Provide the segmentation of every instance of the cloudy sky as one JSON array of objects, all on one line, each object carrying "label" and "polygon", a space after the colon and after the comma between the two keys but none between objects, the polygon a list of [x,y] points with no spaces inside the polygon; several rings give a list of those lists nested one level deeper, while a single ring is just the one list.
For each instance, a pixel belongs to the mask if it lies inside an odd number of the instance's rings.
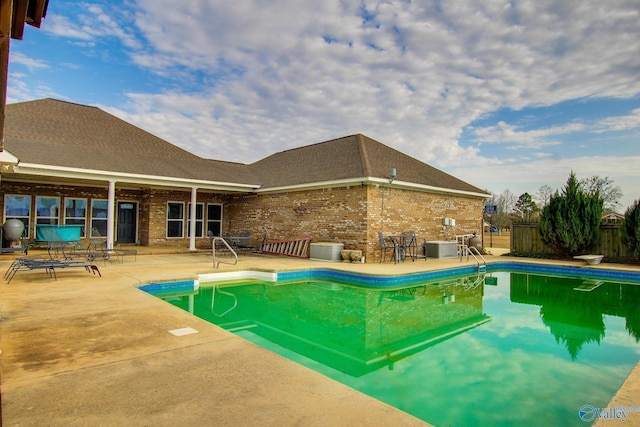
[{"label": "cloudy sky", "polygon": [[26,28],[24,40],[11,42],[8,103],[47,97],[96,106],[202,157],[250,163],[276,152],[360,132],[491,192],[536,193],[543,184],[559,190],[573,170],[580,179],[596,175],[609,178],[623,190],[621,213],[640,195],[640,0],[479,1],[257,0],[102,0],[52,0],[41,29]]}]

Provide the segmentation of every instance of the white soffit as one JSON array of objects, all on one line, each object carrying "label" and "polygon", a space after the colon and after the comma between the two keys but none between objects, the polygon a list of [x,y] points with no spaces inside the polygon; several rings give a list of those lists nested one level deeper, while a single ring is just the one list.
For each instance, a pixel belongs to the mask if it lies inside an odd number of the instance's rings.
[{"label": "white soffit", "polygon": [[131,184],[171,187],[187,187],[191,188],[232,191],[253,191],[259,185],[231,183],[215,181],[170,177],[114,172],[102,171],[25,163],[20,162],[15,169],[15,173],[26,175],[42,175],[52,177],[82,180],[105,181],[112,181]]}]

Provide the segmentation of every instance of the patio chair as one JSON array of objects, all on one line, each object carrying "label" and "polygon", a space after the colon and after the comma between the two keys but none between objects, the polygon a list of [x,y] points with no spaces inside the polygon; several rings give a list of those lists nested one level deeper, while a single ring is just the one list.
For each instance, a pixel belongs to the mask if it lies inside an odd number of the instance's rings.
[{"label": "patio chair", "polygon": [[392,249],[392,258],[397,262],[397,251],[398,249],[396,243],[393,239],[387,238],[384,237],[383,233],[379,230],[378,235],[380,247],[380,263],[386,262],[386,256],[387,250]]},{"label": "patio chair", "polygon": [[224,234],[223,237],[231,247],[235,250],[242,249],[246,249],[250,248],[251,234],[248,230],[244,230],[236,235]]},{"label": "patio chair", "polygon": [[413,261],[415,261],[418,255],[417,240],[415,232],[412,231],[402,232],[402,243],[403,247],[402,250],[403,256],[403,260],[408,256]]},{"label": "patio chair", "polygon": [[89,262],[96,258],[102,258],[106,266],[106,261],[111,261],[115,256],[119,263],[123,263],[125,255],[134,255],[134,261],[137,261],[137,249],[128,249],[123,248],[121,243],[120,245],[108,250],[106,242],[97,228],[92,228],[90,241],[86,248],[79,252],[79,254],[85,253]]},{"label": "patio chair", "polygon": [[96,272],[101,278],[101,273],[97,265],[87,262],[77,260],[45,258],[37,257],[24,257],[15,259],[4,274],[4,278],[9,284],[18,272],[25,271],[44,270],[49,277],[53,277],[57,281],[56,269],[75,268],[83,268],[87,271],[92,272],[95,276]]}]

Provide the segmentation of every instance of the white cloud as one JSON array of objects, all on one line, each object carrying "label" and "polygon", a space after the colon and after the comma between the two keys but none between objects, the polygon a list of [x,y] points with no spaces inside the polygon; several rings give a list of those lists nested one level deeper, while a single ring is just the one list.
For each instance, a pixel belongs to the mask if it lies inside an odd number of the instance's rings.
[{"label": "white cloud", "polygon": [[46,19],[46,25],[43,25],[43,31],[45,31],[56,36],[61,37],[80,40],[91,40],[92,38],[91,33],[86,31],[86,29],[78,25],[67,16],[56,14],[50,14]]},{"label": "white cloud", "polygon": [[[135,62],[164,75],[195,70],[223,79],[205,87],[197,97],[175,93],[180,103],[163,103],[168,94],[148,94],[132,97],[132,103],[146,99],[136,110],[145,115],[144,105],[165,105],[166,115],[180,117],[192,98],[215,118],[212,136],[226,140],[240,136],[265,147],[299,145],[298,135],[325,135],[329,138],[355,132],[364,132],[424,160],[453,165],[462,156],[472,161],[478,153],[458,146],[461,128],[484,114],[501,107],[520,108],[530,105],[550,104],[578,97],[601,96],[627,96],[640,92],[640,83],[633,69],[640,61],[629,49],[638,48],[637,10],[630,6],[615,8],[598,2],[560,3],[495,3],[480,6],[470,2],[445,3],[438,12],[431,3],[386,3],[368,7],[372,20],[364,22],[359,4],[344,2],[278,2],[265,8],[260,2],[225,3],[205,1],[176,2],[140,0],[135,20],[148,48],[135,53]],[[543,135],[521,131],[516,136],[541,145]],[[183,128],[164,136],[182,145]],[[194,144],[203,146],[199,154],[206,154],[207,138]],[[269,154],[262,150],[253,157]],[[304,142],[318,142],[308,137]]]},{"label": "white cloud", "polygon": [[36,69],[50,68],[50,65],[45,62],[44,61],[29,57],[24,54],[20,52],[16,52],[11,55],[11,62],[14,63],[23,65],[27,67],[30,71],[34,71]]},{"label": "white cloud", "polygon": [[599,133],[611,131],[619,131],[640,128],[640,109],[634,109],[629,115],[609,117],[601,120],[597,123],[595,132]]},{"label": "white cloud", "polygon": [[[43,25],[43,30],[58,37],[71,39],[84,42],[84,46],[94,46],[93,42],[105,38],[117,38],[125,47],[133,49],[140,49],[141,45],[131,32],[126,30],[127,12],[119,12],[112,8],[107,12],[100,6],[94,4],[82,3],[74,5],[79,12],[75,19],[71,19],[67,16],[59,14],[51,14],[46,19],[46,25]],[[113,14],[118,20],[117,22],[109,13]]]},{"label": "white cloud", "polygon": [[555,126],[548,128],[525,131],[521,131],[515,126],[501,121],[495,126],[478,128],[473,131],[477,137],[476,140],[482,143],[496,143],[522,145],[528,148],[539,148],[545,146],[561,144],[560,142],[546,139],[549,137],[576,132],[584,130],[585,126],[581,124],[576,123],[560,126]]},{"label": "white cloud", "polygon": [[[215,0],[140,0],[122,3],[69,3],[66,7],[76,7],[76,17],[49,14],[44,31],[96,48],[116,39],[135,65],[166,83],[155,90],[129,90],[127,105],[102,105],[107,110],[203,157],[249,163],[277,151],[360,132],[480,186],[495,189],[494,184],[513,189],[511,183],[539,183],[541,179],[553,187],[562,185],[572,168],[584,167],[585,175],[611,176],[627,193],[635,191],[631,182],[634,172],[618,176],[619,166],[602,167],[612,162],[629,162],[627,158],[603,158],[599,161],[549,159],[543,148],[560,142],[560,136],[578,132],[636,128],[640,112],[595,123],[578,122],[542,129],[524,129],[508,123],[475,129],[482,145],[464,148],[459,142],[463,130],[476,120],[501,109],[519,109],[583,98],[622,98],[640,95],[640,25],[640,9],[635,2],[604,2],[595,0],[529,1],[381,2],[332,0],[308,2],[285,0],[266,4],[262,1],[223,2]],[[484,144],[505,144],[532,149],[526,160],[509,151],[510,158],[487,158]],[[486,167],[500,172],[495,180]]]},{"label": "white cloud", "polygon": [[533,194],[543,185],[548,185],[553,189],[561,189],[566,182],[571,171],[575,172],[579,179],[586,178],[596,175],[603,177],[615,177],[614,185],[620,187],[623,193],[621,203],[622,211],[640,197],[640,192],[637,166],[640,162],[640,156],[621,157],[613,156],[589,156],[585,152],[582,157],[567,159],[550,159],[534,160],[527,162],[486,166],[482,164],[470,165],[451,170],[453,174],[478,186],[496,193],[500,193],[507,188],[517,196],[525,192]]},{"label": "white cloud", "polygon": [[614,131],[622,131],[640,128],[640,109],[634,109],[631,114],[619,116],[612,116],[603,118],[594,123],[585,124],[576,122],[558,126],[554,126],[546,128],[539,128],[526,131],[520,130],[518,126],[499,121],[497,125],[493,126],[481,127],[473,129],[475,137],[475,141],[479,143],[488,143],[509,144],[515,146],[525,146],[528,148],[538,148],[551,145],[557,145],[561,142],[548,139],[554,137],[579,132],[583,132],[602,133]]}]

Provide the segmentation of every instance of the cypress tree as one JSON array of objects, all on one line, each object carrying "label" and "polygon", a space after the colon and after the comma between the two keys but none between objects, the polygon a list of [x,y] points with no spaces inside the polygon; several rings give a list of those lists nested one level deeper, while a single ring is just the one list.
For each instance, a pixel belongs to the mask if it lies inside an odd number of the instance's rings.
[{"label": "cypress tree", "polygon": [[640,199],[626,210],[624,221],[621,227],[621,236],[623,244],[632,251],[633,255],[639,259],[640,259]]},{"label": "cypress tree", "polygon": [[539,224],[539,229],[543,241],[561,255],[567,257],[586,253],[598,239],[600,232],[600,225],[603,208],[603,201],[599,193],[589,194],[582,189],[574,173],[572,171],[561,194],[556,192],[551,198],[547,206],[543,209]]}]

